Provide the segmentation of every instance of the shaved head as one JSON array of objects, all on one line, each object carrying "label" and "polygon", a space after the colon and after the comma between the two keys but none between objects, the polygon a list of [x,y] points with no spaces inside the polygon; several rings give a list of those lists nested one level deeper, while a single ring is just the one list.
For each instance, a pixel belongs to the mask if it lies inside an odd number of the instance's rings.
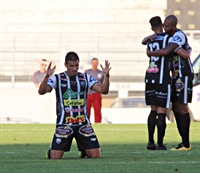
[{"label": "shaved head", "polygon": [[177,17],[173,15],[170,15],[166,17],[165,20],[165,21],[170,23],[172,25],[170,26],[176,27],[176,26],[178,22],[178,21]]}]

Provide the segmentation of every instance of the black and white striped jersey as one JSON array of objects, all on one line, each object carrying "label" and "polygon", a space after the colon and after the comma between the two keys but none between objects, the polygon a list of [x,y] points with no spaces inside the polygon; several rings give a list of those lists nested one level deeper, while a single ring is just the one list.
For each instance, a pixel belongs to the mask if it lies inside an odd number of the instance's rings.
[{"label": "black and white striped jersey", "polygon": [[[190,76],[192,79],[194,74],[192,64],[190,58],[189,59],[185,59],[183,58],[179,55],[175,53],[172,59],[172,76],[173,78],[177,78],[185,76]],[[188,50],[186,49],[191,49],[188,43],[187,37],[186,36],[182,30],[177,29],[177,30],[174,34],[169,40],[169,43],[174,43],[178,45],[178,46],[182,46],[183,49]]]},{"label": "black and white striped jersey", "polygon": [[[171,79],[170,74],[171,66],[170,59],[172,55],[170,54],[171,55],[163,56],[153,56],[149,57],[149,66],[146,71],[145,79],[145,83],[152,83],[163,84],[163,83],[167,84],[171,83]],[[158,50],[162,48],[165,48],[168,43],[169,37],[170,36],[164,33],[159,33],[153,41],[148,42],[147,46],[150,51],[154,51]]]},{"label": "black and white striped jersey", "polygon": [[79,71],[75,77],[69,77],[66,72],[62,72],[64,73],[57,74],[50,77],[47,84],[52,88],[54,88],[56,92],[56,104],[57,124],[66,124],[77,125],[90,123],[87,115],[86,103],[88,90],[89,87],[91,89],[94,84],[98,83],[98,81],[88,74],[86,73],[79,73]]}]

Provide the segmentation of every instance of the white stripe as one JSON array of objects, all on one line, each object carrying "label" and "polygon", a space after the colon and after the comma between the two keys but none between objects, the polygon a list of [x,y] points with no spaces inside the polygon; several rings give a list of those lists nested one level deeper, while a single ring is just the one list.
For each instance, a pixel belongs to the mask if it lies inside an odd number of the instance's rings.
[{"label": "white stripe", "polygon": [[[86,94],[88,90],[85,90],[84,93],[84,101],[85,99],[84,108],[84,114],[87,122],[91,122],[90,121],[87,115],[88,115],[87,110],[87,105],[86,107],[87,98],[86,100],[87,96]],[[89,83],[88,79],[88,75],[86,74],[84,76],[86,80],[85,83],[86,81],[86,86],[84,87],[89,88],[89,84],[87,83]],[[85,76],[87,75],[87,77]]]},{"label": "white stripe", "polygon": [[[163,82],[163,77],[164,71],[163,73],[164,69],[164,58],[166,57],[162,56],[161,61],[160,71],[159,82],[161,85]],[[162,49],[163,48],[165,48],[166,47],[168,35],[165,35],[163,41]]]},{"label": "white stripe", "polygon": [[184,103],[187,103],[187,96],[188,82],[188,76],[185,76],[184,89]]},{"label": "white stripe", "polygon": [[[79,101],[80,97],[80,91],[81,93],[80,88],[80,82],[77,74],[76,78],[77,86],[77,98]],[[78,111],[79,109],[78,114],[78,115],[82,115],[80,114],[80,110],[81,106],[79,105],[78,105]]]},{"label": "white stripe", "polygon": [[190,58],[188,59],[187,60],[190,67],[191,72],[194,73],[194,72],[191,62]]},{"label": "white stripe", "polygon": [[61,82],[60,75],[58,75],[58,88],[60,101],[60,105],[62,109],[61,108],[61,113],[60,122],[57,124],[62,124],[62,121],[64,117],[65,113],[65,111],[62,98],[61,86]]},{"label": "white stripe", "polygon": [[167,97],[166,108],[169,108],[170,107],[171,93],[171,85],[169,83],[168,86]]},{"label": "white stripe", "polygon": [[163,82],[163,78],[164,64],[164,55],[161,59],[160,73],[159,83],[162,84]]},{"label": "white stripe", "polygon": [[178,73],[179,71],[179,77],[182,77],[181,66],[181,61],[180,63],[181,58],[182,57],[178,56],[178,64],[179,68]]},{"label": "white stripe", "polygon": [[[65,71],[66,78],[69,79],[67,81],[68,89],[71,89],[71,82],[70,78]],[[73,112],[71,110],[72,110],[72,106],[70,104],[69,109],[70,107],[70,116],[73,117]],[[68,95],[68,100],[71,100],[71,95]]]}]

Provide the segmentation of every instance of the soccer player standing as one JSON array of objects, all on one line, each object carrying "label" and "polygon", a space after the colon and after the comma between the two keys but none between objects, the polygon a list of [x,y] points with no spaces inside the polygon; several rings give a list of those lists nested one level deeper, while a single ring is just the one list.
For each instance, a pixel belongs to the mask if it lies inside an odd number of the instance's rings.
[{"label": "soccer player standing", "polygon": [[190,150],[191,148],[189,140],[190,117],[188,109],[188,105],[192,100],[192,89],[193,87],[192,82],[194,75],[192,66],[191,61],[189,56],[187,57],[181,56],[177,54],[181,48],[188,50],[189,53],[191,50],[187,40],[187,37],[182,30],[176,28],[177,22],[178,24],[178,20],[175,15],[170,15],[165,18],[164,22],[163,27],[166,33],[173,37],[169,40],[169,43],[166,48],[155,51],[154,52],[147,50],[147,55],[150,56],[161,56],[170,54],[171,52],[175,52],[175,53],[172,60],[172,81],[173,79],[172,86],[172,109],[174,113],[176,120],[178,130],[180,135],[182,139],[182,141],[177,147],[172,149],[173,150]]},{"label": "soccer player standing", "polygon": [[[165,135],[166,123],[166,112],[170,105],[171,88],[170,65],[170,54],[165,56],[149,56],[149,66],[146,71],[145,80],[146,85],[145,88],[145,96],[146,104],[151,106],[151,111],[149,115],[147,124],[148,128],[148,140],[147,149],[154,150],[166,150],[166,146],[162,143]],[[147,44],[147,46],[150,51],[154,51],[166,47],[167,44],[170,37],[167,34],[163,33],[162,22],[159,16],[155,16],[150,19],[151,28],[155,32],[154,39],[151,41],[151,36],[143,39],[142,44]],[[154,138],[154,133],[156,124],[157,126],[158,132],[157,145],[155,145]]]}]

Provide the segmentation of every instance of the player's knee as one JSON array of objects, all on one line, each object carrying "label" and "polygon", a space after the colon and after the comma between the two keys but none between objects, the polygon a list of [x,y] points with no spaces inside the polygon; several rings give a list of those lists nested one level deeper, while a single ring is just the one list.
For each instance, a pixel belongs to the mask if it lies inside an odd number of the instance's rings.
[{"label": "player's knee", "polygon": [[180,105],[177,103],[173,103],[172,105],[172,109],[174,113],[179,113],[180,111]]},{"label": "player's knee", "polygon": [[59,159],[61,159],[63,155],[63,152],[60,151],[58,152],[54,150],[51,150],[49,157],[49,158],[54,160]]},{"label": "player's knee", "polygon": [[181,105],[180,114],[183,115],[189,112],[188,107],[188,105],[187,104],[183,104]]},{"label": "player's knee", "polygon": [[51,160],[58,160],[62,158],[63,157],[51,157]]},{"label": "player's knee", "polygon": [[92,154],[88,157],[95,159],[100,158],[100,153],[94,153],[96,154]]},{"label": "player's knee", "polygon": [[100,158],[101,154],[99,147],[98,149],[94,149],[86,150],[87,156],[90,158]]}]

